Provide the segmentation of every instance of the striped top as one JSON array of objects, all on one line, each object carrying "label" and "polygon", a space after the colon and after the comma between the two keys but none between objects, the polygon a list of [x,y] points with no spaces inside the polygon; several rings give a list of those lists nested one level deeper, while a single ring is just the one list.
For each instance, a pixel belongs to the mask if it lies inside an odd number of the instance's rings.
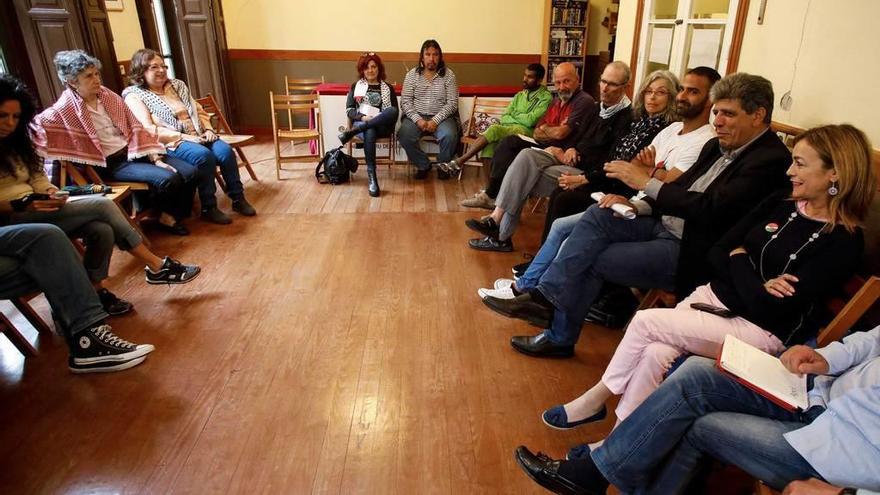
[{"label": "striped top", "polygon": [[459,92],[454,72],[447,67],[444,76],[435,75],[432,79],[428,80],[414,68],[408,71],[405,77],[401,93],[401,110],[411,121],[416,122],[424,116],[429,116],[431,120],[438,124],[457,113]]}]

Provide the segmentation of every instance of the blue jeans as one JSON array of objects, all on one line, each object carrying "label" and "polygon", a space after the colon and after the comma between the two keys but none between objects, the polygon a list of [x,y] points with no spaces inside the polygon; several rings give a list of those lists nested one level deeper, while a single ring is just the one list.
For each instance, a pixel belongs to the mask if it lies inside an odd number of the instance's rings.
[{"label": "blue jeans", "polygon": [[556,257],[557,254],[581,217],[584,213],[578,213],[573,215],[556,219],[553,223],[546,239],[538,252],[534,257],[525,273],[519,279],[516,284],[519,291],[526,291],[536,287],[541,277]]},{"label": "blue jeans", "polygon": [[61,324],[61,330],[69,341],[77,334],[104,321],[107,316],[73,246],[65,233],[55,225],[39,224],[23,224],[0,227],[0,298],[18,297],[36,291],[43,291],[56,318]]},{"label": "blue jeans", "polygon": [[384,109],[377,115],[368,121],[357,121],[352,124],[352,129],[360,130],[359,137],[363,140],[365,160],[368,170],[374,170],[376,165],[376,143],[377,139],[391,136],[397,123],[399,112],[396,107],[389,107]]},{"label": "blue jeans", "polygon": [[168,156],[184,161],[196,167],[197,171],[197,188],[202,209],[215,208],[217,204],[216,193],[215,170],[218,166],[227,188],[227,195],[234,201],[244,199],[243,187],[240,176],[237,159],[231,146],[219,139],[213,142],[201,144],[183,141],[173,150],[168,150]]},{"label": "blue jeans", "polygon": [[[808,424],[825,410],[816,406],[803,413],[789,412],[721,373],[711,358],[691,357],[610,434],[603,444],[591,454],[592,460],[607,480],[626,493],[682,493],[705,458],[712,457],[737,466],[779,491],[791,481],[821,476],[781,436]],[[575,461],[565,471],[578,471],[577,464],[590,459]]]},{"label": "blue jeans", "polygon": [[[398,138],[408,157],[409,161],[421,170],[430,170],[430,163],[427,155],[419,146],[420,136],[430,134],[422,132],[409,118],[403,118],[398,133]],[[441,162],[447,162],[453,159],[457,147],[459,143],[459,124],[455,118],[451,117],[440,122],[433,136],[437,139],[440,151],[437,158]],[[424,120],[429,120],[431,116],[423,116]]]},{"label": "blue jeans", "polygon": [[569,345],[577,342],[585,316],[606,280],[620,285],[647,288],[674,289],[680,241],[665,229],[659,220],[647,217],[638,217],[632,220],[615,217],[611,209],[593,205],[582,215],[550,265],[541,277],[536,287],[556,308],[551,326],[544,334],[553,342],[560,345]]},{"label": "blue jeans", "polygon": [[119,207],[111,200],[101,195],[67,202],[60,210],[53,212],[17,212],[10,215],[10,224],[52,224],[62,229],[66,234],[83,238],[86,248],[83,257],[83,263],[91,281],[97,282],[107,278],[114,245],[127,251],[141,244],[143,240],[140,235],[131,225]]},{"label": "blue jeans", "polygon": [[156,201],[156,207],[178,220],[190,216],[192,208],[192,198],[198,170],[194,165],[175,157],[165,156],[162,160],[176,169],[176,173],[156,166],[145,159],[130,161],[126,161],[116,164],[109,164],[107,169],[98,170],[104,176],[116,181],[144,182],[150,185]]}]

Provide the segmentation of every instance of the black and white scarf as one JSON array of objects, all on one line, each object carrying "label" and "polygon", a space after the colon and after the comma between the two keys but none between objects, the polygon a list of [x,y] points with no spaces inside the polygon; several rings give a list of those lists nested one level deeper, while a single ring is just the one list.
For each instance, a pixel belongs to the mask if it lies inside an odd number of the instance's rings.
[{"label": "black and white scarf", "polygon": [[[151,114],[167,127],[182,133],[186,133],[186,129],[168,105],[162,98],[151,91],[139,86],[129,86],[122,93],[123,99],[130,93],[136,95],[147,107]],[[186,85],[183,81],[176,79],[170,79],[169,84],[187,110],[196,132],[200,135],[204,132],[199,119],[195,104]]]},{"label": "black and white scarf", "polygon": [[[380,81],[382,107],[381,110],[392,107],[391,98],[391,87],[386,81]],[[369,84],[365,78],[362,78],[357,81],[354,94],[357,94],[361,92],[366,93],[369,86]]]}]

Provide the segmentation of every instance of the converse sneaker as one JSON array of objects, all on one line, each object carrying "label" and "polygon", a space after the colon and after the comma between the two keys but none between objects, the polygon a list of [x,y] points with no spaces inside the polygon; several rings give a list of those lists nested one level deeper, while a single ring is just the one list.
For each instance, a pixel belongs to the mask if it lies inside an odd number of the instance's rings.
[{"label": "converse sneaker", "polygon": [[467,199],[460,202],[460,205],[464,207],[475,208],[480,208],[492,210],[495,208],[495,200],[489,197],[484,191],[479,191],[481,192],[476,193],[473,198]]},{"label": "converse sneaker", "polygon": [[133,309],[133,305],[129,302],[123,299],[118,298],[117,296],[104,287],[96,292],[104,310],[109,315],[116,316],[128,313]]},{"label": "converse sneaker", "polygon": [[200,267],[193,265],[185,265],[169,257],[165,257],[162,267],[159,271],[155,272],[148,267],[145,267],[146,278],[147,284],[181,284],[189,282],[198,276],[200,272]]},{"label": "converse sneaker", "polygon": [[450,175],[456,175],[460,172],[461,168],[455,160],[452,160],[448,162],[441,162],[437,164],[437,168]]},{"label": "converse sneaker", "polygon": [[102,324],[73,336],[71,344],[69,363],[69,369],[75,373],[107,372],[125,369],[139,364],[143,359],[132,364],[131,361],[144,357],[155,349],[153,345],[145,344],[140,345],[129,342],[115,335],[109,325]]}]

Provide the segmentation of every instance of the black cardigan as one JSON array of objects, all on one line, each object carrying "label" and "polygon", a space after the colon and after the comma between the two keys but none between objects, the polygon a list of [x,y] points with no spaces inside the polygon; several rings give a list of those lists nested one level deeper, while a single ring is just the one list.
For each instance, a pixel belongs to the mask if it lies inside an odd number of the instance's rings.
[{"label": "black cardigan", "polygon": [[619,111],[607,119],[603,119],[598,116],[600,107],[597,103],[595,107],[595,116],[580,136],[575,147],[581,158],[576,167],[584,171],[586,177],[591,184],[601,187],[612,181],[606,178],[603,167],[608,160],[613,148],[619,140],[628,134],[633,118],[632,108],[628,107]]},{"label": "black cardigan", "polygon": [[[845,283],[856,271],[863,253],[864,241],[861,229],[851,232],[838,225],[829,232],[822,232],[813,242],[806,242],[815,233],[823,229],[825,223],[798,214],[791,220],[791,214],[796,211],[796,202],[775,195],[763,202],[733,227],[712,249],[709,258],[716,277],[710,282],[712,290],[723,304],[736,314],[773,333],[787,346],[800,343],[812,338],[828,319],[822,303]],[[778,298],[768,293],[763,286],[765,280],[760,273],[768,280],[780,276],[787,264],[786,273],[796,276],[799,280],[793,283],[794,295]],[[748,253],[729,256],[730,251],[742,245]],[[790,255],[796,252],[796,258],[791,260]]]},{"label": "black cardigan", "polygon": [[713,165],[722,154],[717,137],[709,140],[690,169],[673,182],[662,185],[656,199],[646,198],[657,215],[671,215],[685,219],[676,277],[676,294],[680,299],[688,295],[697,287],[709,281],[710,276],[707,255],[711,247],[742,217],[768,196],[780,190],[790,191],[790,183],[785,173],[791,162],[791,154],[775,133],[767,130],[736,157],[703,193],[688,191],[689,187]]}]

